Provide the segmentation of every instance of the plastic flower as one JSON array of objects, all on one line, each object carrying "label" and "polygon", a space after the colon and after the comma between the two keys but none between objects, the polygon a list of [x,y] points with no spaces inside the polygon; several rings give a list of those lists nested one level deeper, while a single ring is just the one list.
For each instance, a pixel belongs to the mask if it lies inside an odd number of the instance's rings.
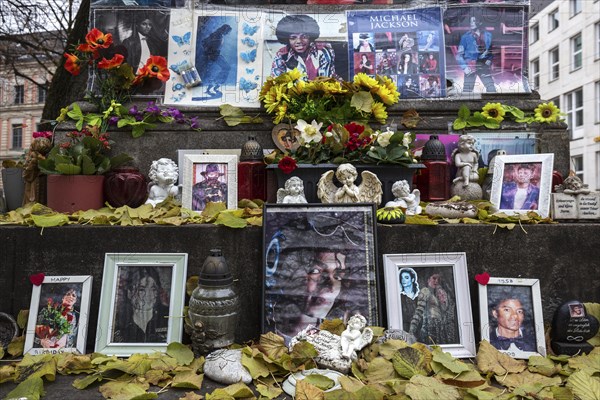
[{"label": "plastic flower", "polygon": [[68,59],[65,62],[64,66],[66,70],[74,76],[76,76],[80,74],[81,70],[80,63],[81,65],[81,60],[75,55],[67,53],[66,54],[65,52],[64,57]]},{"label": "plastic flower", "polygon": [[134,85],[138,84],[146,78],[156,78],[164,82],[168,80],[170,76],[170,73],[168,68],[166,59],[161,56],[150,56],[146,62],[146,63],[141,69],[136,77],[133,82],[133,86]]},{"label": "plastic flower", "polygon": [[481,114],[487,118],[493,119],[499,123],[504,120],[505,111],[501,103],[488,103],[483,107],[483,111]]},{"label": "plastic flower", "polygon": [[110,47],[113,42],[112,36],[113,35],[109,33],[105,34],[96,28],[91,29],[86,35],[85,40],[86,38],[86,43],[90,48],[95,49],[104,49]]},{"label": "plastic flower", "polygon": [[118,67],[122,64],[124,60],[124,56],[120,54],[116,54],[109,60],[108,60],[104,57],[97,65],[99,69],[110,69]]},{"label": "plastic flower", "polygon": [[387,127],[386,131],[378,134],[377,137],[377,142],[380,146],[384,148],[388,146],[390,143],[390,139],[394,133],[395,132],[391,131],[389,127]]},{"label": "plastic flower", "polygon": [[323,124],[324,123],[317,123],[314,119],[310,125],[305,120],[299,119],[295,128],[301,132],[301,138],[303,139],[304,143],[317,142],[321,141],[322,137],[320,130]]},{"label": "plastic flower", "polygon": [[554,104],[551,100],[550,102],[541,104],[536,107],[534,111],[534,117],[537,122],[547,122],[545,123],[555,122],[558,120],[560,113],[560,109],[554,105]]},{"label": "plastic flower", "polygon": [[371,113],[372,111],[373,116],[378,122],[383,123],[387,120],[388,115],[384,104],[379,102],[374,102],[372,106]]},{"label": "plastic flower", "polygon": [[290,173],[297,168],[297,164],[296,160],[289,156],[285,156],[279,161],[278,166],[280,168],[283,173],[288,174]]}]

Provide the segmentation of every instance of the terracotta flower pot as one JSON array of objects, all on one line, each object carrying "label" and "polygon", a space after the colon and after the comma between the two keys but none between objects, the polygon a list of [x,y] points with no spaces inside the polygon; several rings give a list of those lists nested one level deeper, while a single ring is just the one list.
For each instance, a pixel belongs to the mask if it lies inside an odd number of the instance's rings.
[{"label": "terracotta flower pot", "polygon": [[131,167],[121,167],[110,171],[106,174],[106,178],[104,184],[104,194],[106,201],[114,207],[120,207],[126,205],[135,208],[143,204],[148,195],[148,187],[146,178],[137,168]]},{"label": "terracotta flower pot", "polygon": [[60,212],[72,213],[81,210],[98,209],[104,207],[103,185],[105,178],[103,175],[48,175],[47,184],[47,203],[48,207]]}]

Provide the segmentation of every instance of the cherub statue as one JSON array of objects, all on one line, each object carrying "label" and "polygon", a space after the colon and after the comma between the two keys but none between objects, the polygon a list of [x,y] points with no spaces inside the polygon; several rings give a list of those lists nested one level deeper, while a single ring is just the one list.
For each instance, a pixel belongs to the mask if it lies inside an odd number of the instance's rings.
[{"label": "cherub statue", "polygon": [[285,183],[283,188],[278,189],[277,194],[277,203],[285,203],[283,204],[294,203],[298,204],[301,203],[307,203],[304,192],[304,184],[302,180],[298,177],[290,177]]},{"label": "cherub statue", "polygon": [[420,205],[420,189],[415,189],[410,193],[410,186],[406,180],[402,180],[400,181],[396,181],[392,186],[392,192],[395,197],[395,199],[386,203],[384,207],[401,207],[405,209],[405,215],[416,215],[422,213],[422,208]]},{"label": "cherub statue", "polygon": [[453,151],[452,158],[457,169],[457,174],[453,182],[457,182],[462,181],[465,188],[471,182],[477,183],[479,176],[478,169],[479,153],[474,149],[475,139],[472,135],[461,135],[458,144],[458,148]]},{"label": "cherub statue", "polygon": [[341,347],[341,353],[342,357],[353,360],[357,358],[356,352],[368,345],[372,340],[374,335],[372,330],[370,328],[366,328],[366,318],[358,314],[351,317],[348,322],[347,328],[342,332],[340,341]]},{"label": "cherub statue", "polygon": [[382,193],[382,185],[380,181],[374,173],[367,171],[361,173],[362,182],[358,187],[354,184],[358,174],[356,169],[352,164],[346,163],[339,166],[335,172],[335,176],[343,186],[339,188],[333,183],[334,171],[332,170],[325,172],[321,177],[317,186],[318,189],[317,194],[322,203],[344,203],[367,202],[381,203]]},{"label": "cherub statue", "polygon": [[151,180],[148,199],[147,199],[146,204],[152,204],[154,208],[159,203],[160,203],[170,196],[174,197],[178,195],[179,190],[177,185],[174,185],[178,178],[178,166],[170,159],[166,158],[162,158],[152,162],[149,174],[149,179]]}]

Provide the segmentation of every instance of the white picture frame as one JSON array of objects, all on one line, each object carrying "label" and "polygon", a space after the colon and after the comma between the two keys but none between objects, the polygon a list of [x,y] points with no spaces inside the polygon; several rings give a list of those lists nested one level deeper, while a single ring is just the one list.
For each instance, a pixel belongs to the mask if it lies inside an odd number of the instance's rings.
[{"label": "white picture frame", "polygon": [[[480,326],[482,340],[486,340],[501,352],[505,353],[514,358],[527,359],[533,355],[546,356],[546,351],[543,316],[539,280],[535,279],[491,277],[486,285],[479,284]],[[500,320],[507,325],[505,329],[509,329],[514,332],[515,328],[519,329],[519,336],[515,339],[503,338],[499,333]],[[521,320],[519,323],[519,315],[523,315]],[[504,312],[498,308],[503,306]]]},{"label": "white picture frame", "polygon": [[[532,211],[545,218],[549,216],[550,206],[550,197],[552,186],[552,176],[554,153],[544,154],[516,155],[500,155],[495,157],[494,170],[490,201],[498,211],[511,215],[522,214]],[[528,187],[523,187],[524,191],[519,194],[519,188],[527,182]],[[522,179],[519,175],[523,174]]]},{"label": "white picture frame", "polygon": [[207,202],[212,201],[210,196],[203,193],[196,198],[195,192],[196,190],[195,185],[199,185],[204,181],[207,171],[212,172],[213,165],[218,175],[218,186],[213,191],[212,199],[219,198],[226,204],[227,209],[237,209],[237,164],[238,158],[236,155],[212,154],[202,154],[200,155],[186,155],[184,159],[182,198],[182,203],[183,207],[200,212],[205,208]]},{"label": "white picture frame", "polygon": [[[183,314],[188,254],[184,253],[106,253],[104,267],[95,346],[95,352],[125,357],[135,353],[165,352],[169,343],[181,341],[183,330]],[[146,304],[151,303],[150,315],[133,311],[136,300]],[[146,331],[139,329],[140,321],[146,321]],[[149,290],[153,286],[155,290]]]},{"label": "white picture frame", "polygon": [[222,154],[235,155],[239,158],[241,154],[241,149],[177,149],[177,164],[180,171],[180,176],[182,178],[178,180],[179,187],[182,187],[183,177],[182,171],[184,167],[185,161],[185,157],[189,155],[215,154]]},{"label": "white picture frame", "polygon": [[[92,280],[92,275],[80,275],[76,276],[45,276],[41,285],[33,287],[26,333],[25,337],[24,354],[38,355],[43,354],[54,354],[68,352],[86,354],[86,343],[89,320],[89,312],[91,296]],[[52,329],[46,324],[41,324],[47,314],[44,310],[50,307],[66,313],[62,315],[71,326],[69,333],[61,334]],[[51,300],[53,304],[47,304]]]},{"label": "white picture frame", "polygon": [[[437,344],[445,351],[458,358],[474,357],[476,353],[468,280],[466,252],[451,252],[447,253],[423,253],[383,254],[388,329],[401,329],[415,335],[418,341],[432,345]],[[423,306],[432,299],[437,302],[442,319],[428,320],[427,312]],[[404,271],[410,275],[411,270],[413,274],[408,280],[412,287],[412,295],[409,288],[404,289],[400,280]],[[437,281],[434,289],[428,284]],[[439,300],[445,298],[445,303]]]}]

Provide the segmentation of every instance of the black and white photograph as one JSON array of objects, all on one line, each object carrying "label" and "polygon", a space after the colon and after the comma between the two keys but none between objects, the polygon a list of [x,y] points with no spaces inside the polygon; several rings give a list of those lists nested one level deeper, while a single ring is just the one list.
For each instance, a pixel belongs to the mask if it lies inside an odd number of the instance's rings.
[{"label": "black and white photograph", "polygon": [[183,312],[185,289],[185,283],[187,276],[187,253],[106,253],[105,258],[95,350],[97,352],[109,355],[127,356],[136,353],[147,353],[166,350],[168,344],[174,341],[181,341],[183,329]]},{"label": "black and white photograph", "polygon": [[545,356],[545,346],[539,282],[537,279],[502,278],[490,278],[487,285],[479,285],[479,290],[481,325],[481,336],[497,349],[515,358],[527,358],[532,355],[540,354]]},{"label": "black and white photograph", "polygon": [[[168,54],[169,22],[170,9],[151,9],[142,7],[130,9],[92,9],[92,26],[103,32],[112,34],[113,42],[112,50],[113,54],[108,54],[109,57],[117,53],[125,56],[125,62],[131,66],[135,75],[143,67],[150,56],[161,56],[167,58]],[[156,79],[150,79],[140,85],[134,94],[139,96],[162,95],[164,91],[164,84]]]},{"label": "black and white photograph", "polygon": [[37,354],[72,352],[78,352],[85,355],[85,341],[87,336],[88,318],[92,276],[45,276],[42,284],[33,288],[24,353]]},{"label": "black and white photograph", "polygon": [[377,291],[375,247],[374,206],[365,204],[297,205],[266,204],[264,215],[264,281],[263,332],[272,331],[282,336],[288,341],[301,330],[310,324],[318,327],[324,320],[341,319],[346,323],[350,317],[357,313],[365,317],[370,325],[377,325],[380,321]]},{"label": "black and white photograph", "polygon": [[388,329],[401,329],[415,336],[417,341],[430,345],[438,345],[456,357],[471,357],[476,353],[473,337],[472,319],[468,289],[466,262],[466,253],[409,253],[407,254],[383,254],[388,325]]}]

